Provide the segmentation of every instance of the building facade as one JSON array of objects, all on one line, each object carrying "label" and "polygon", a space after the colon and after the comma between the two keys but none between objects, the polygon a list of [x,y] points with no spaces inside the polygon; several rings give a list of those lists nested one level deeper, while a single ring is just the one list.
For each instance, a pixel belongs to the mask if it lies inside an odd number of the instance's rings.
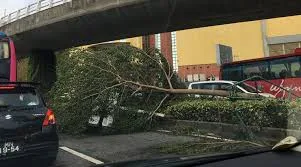
[{"label": "building facade", "polygon": [[188,82],[205,80],[212,76],[214,76],[218,80],[220,68],[218,62],[218,52],[217,45],[224,45],[232,48],[232,57],[233,61],[243,60],[292,53],[295,48],[301,47],[301,16],[294,16],[290,17],[286,17],[273,19],[230,24],[200,28],[165,33],[133,38],[122,40],[128,42],[137,47],[145,49],[155,47],[159,49],[166,57],[168,61],[183,80]]}]

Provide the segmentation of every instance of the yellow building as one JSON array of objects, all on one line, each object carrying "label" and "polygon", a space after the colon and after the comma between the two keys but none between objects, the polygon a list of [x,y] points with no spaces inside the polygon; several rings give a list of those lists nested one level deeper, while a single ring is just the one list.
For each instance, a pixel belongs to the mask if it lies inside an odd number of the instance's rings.
[{"label": "yellow building", "polygon": [[301,47],[301,16],[291,16],[293,17],[288,17],[239,23],[215,26],[200,28],[186,30],[169,33],[159,34],[147,37],[147,41],[151,44],[145,44],[145,37],[140,37],[122,40],[125,42],[129,42],[133,45],[139,48],[143,48],[145,45],[159,48],[162,52],[173,65],[175,70],[179,72],[180,76],[187,81],[199,80],[203,80],[212,74],[218,77],[219,73],[219,69],[217,55],[217,45],[219,44],[228,46],[232,48],[233,61],[243,60],[291,53],[293,52],[295,48]]}]

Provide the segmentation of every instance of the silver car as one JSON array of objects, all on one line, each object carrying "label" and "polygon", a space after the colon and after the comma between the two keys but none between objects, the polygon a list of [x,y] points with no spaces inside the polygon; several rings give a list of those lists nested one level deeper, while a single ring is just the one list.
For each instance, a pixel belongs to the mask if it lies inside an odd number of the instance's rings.
[{"label": "silver car", "polygon": [[[194,82],[190,83],[188,89],[199,89],[218,90],[223,90],[228,91],[232,90],[232,86],[234,86],[236,81],[229,81],[223,80],[219,80],[217,81],[206,81]],[[275,98],[275,96],[271,94],[267,93],[263,93],[251,86],[245,83],[240,83],[236,85],[236,92],[241,93],[254,94],[258,94],[265,97],[270,97]]]}]

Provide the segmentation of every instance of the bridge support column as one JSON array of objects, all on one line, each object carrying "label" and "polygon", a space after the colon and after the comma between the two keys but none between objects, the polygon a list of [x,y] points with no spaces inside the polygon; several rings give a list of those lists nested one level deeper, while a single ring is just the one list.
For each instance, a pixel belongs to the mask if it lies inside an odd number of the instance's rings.
[{"label": "bridge support column", "polygon": [[49,50],[35,50],[37,51],[32,51],[29,58],[29,66],[28,77],[29,81],[36,82],[38,82],[42,84],[42,91],[46,92],[46,91],[50,90],[57,78],[56,75],[56,57],[53,51]]}]

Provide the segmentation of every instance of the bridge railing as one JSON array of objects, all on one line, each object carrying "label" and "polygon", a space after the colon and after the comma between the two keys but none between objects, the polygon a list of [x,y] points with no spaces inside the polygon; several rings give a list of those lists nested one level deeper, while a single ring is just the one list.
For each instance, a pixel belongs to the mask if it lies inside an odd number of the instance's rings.
[{"label": "bridge railing", "polygon": [[30,4],[28,6],[6,15],[0,19],[0,26],[3,26],[10,23],[25,17],[36,13],[53,7],[69,2],[73,1],[71,0],[39,0],[38,2]]}]

